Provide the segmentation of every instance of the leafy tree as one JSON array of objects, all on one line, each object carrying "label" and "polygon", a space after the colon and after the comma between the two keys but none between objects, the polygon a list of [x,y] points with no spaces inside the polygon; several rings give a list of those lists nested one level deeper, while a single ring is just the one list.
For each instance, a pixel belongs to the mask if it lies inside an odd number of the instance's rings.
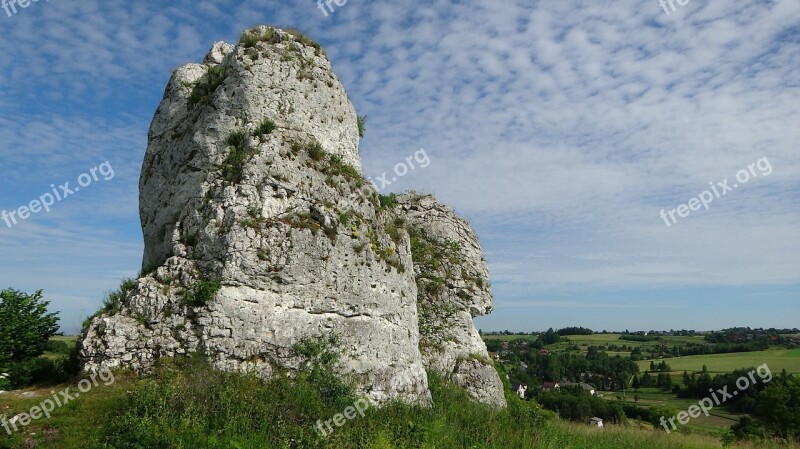
[{"label": "leafy tree", "polygon": [[645,372],[642,377],[640,384],[641,384],[641,387],[645,388],[653,386],[653,380],[651,376],[650,376],[648,372]]},{"label": "leafy tree", "polygon": [[551,328],[543,334],[539,335],[538,339],[540,339],[544,345],[554,344],[560,341],[560,335]]},{"label": "leafy tree", "polygon": [[737,424],[733,425],[730,429],[735,437],[740,440],[750,439],[753,440],[757,440],[765,438],[765,433],[763,427],[751,417],[747,416],[742,416]]},{"label": "leafy tree", "polygon": [[[672,425],[672,423],[666,424],[668,428],[664,428],[664,423],[668,421],[669,418],[677,416],[678,412],[676,408],[666,405],[654,405],[649,410],[649,422],[657,429],[668,430],[671,432],[676,430]],[[673,422],[679,430],[679,423],[676,418]],[[661,420],[663,416],[664,421]]]},{"label": "leafy tree", "polygon": [[758,397],[757,414],[763,422],[765,427],[777,436],[784,438],[800,439],[800,378],[790,377],[785,384],[778,382],[770,384]]},{"label": "leafy tree", "polygon": [[42,300],[43,296],[41,290],[31,295],[12,289],[0,291],[0,373],[8,373],[8,378],[0,379],[0,387],[5,386],[17,387],[27,385],[31,380],[35,365],[36,358],[44,352],[47,341],[57,332],[59,319],[56,313],[47,313],[49,302]]}]

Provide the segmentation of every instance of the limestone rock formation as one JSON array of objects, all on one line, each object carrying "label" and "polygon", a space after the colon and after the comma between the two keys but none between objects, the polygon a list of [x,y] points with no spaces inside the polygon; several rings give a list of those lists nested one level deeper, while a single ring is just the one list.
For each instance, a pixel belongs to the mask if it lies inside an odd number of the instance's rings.
[{"label": "limestone rock formation", "polygon": [[[467,389],[476,400],[503,407],[503,389],[472,323],[472,317],[492,310],[487,268],[474,233],[465,222],[429,197],[404,196],[395,204],[389,204],[361,177],[357,115],[321,48],[299,33],[260,26],[244,33],[238,45],[216,43],[202,64],[189,64],[175,70],[151,125],[140,181],[140,213],[145,242],[143,273],[88,323],[79,343],[85,370],[125,367],[146,373],[158,359],[202,351],[217,369],[256,372],[263,377],[302,370],[308,358],[298,347],[308,341],[335,337],[336,369],[354,382],[360,392],[377,405],[394,399],[417,404],[430,404],[426,368],[436,369]],[[429,288],[412,256],[412,242],[435,246],[444,241],[459,255],[445,262],[441,290]],[[430,289],[419,295],[418,284]]]},{"label": "limestone rock formation", "polygon": [[420,348],[426,368],[434,370],[465,389],[472,397],[481,402],[498,406],[505,405],[502,383],[490,359],[485,345],[473,323],[472,317],[489,314],[493,308],[488,267],[477,237],[469,224],[457,216],[450,207],[436,202],[434,196],[407,194],[397,197],[398,213],[407,220],[411,239],[414,267],[419,289],[417,307],[419,316]]}]

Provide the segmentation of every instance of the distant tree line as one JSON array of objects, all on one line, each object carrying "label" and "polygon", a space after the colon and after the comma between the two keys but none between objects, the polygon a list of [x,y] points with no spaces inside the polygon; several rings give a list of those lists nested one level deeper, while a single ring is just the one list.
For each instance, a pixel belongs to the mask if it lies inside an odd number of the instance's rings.
[{"label": "distant tree line", "polygon": [[630,335],[621,335],[618,339],[628,341],[645,342],[650,342],[659,340],[661,337],[657,335],[638,335],[632,334]]},{"label": "distant tree line", "polygon": [[[540,385],[544,381],[559,381],[564,379],[576,382],[583,381],[589,383],[602,390],[621,390],[634,374],[640,372],[637,363],[619,355],[609,356],[606,352],[598,350],[596,346],[590,346],[586,355],[580,353],[556,352],[542,354],[538,351],[524,351],[517,349],[513,351],[513,356],[507,357],[507,361],[518,367],[509,373],[513,380],[528,384],[530,388]],[[520,362],[524,363],[527,367],[523,368]]]},{"label": "distant tree line", "polygon": [[590,329],[581,327],[566,327],[558,330],[557,332],[560,336],[573,335],[593,335],[594,331]]},{"label": "distant tree line", "polygon": [[708,333],[705,337],[705,340],[711,343],[750,344],[759,344],[759,347],[767,347],[771,345],[776,345],[793,347],[798,345],[798,329],[775,329],[777,328],[764,329],[760,328],[754,329],[748,328],[732,328]]}]

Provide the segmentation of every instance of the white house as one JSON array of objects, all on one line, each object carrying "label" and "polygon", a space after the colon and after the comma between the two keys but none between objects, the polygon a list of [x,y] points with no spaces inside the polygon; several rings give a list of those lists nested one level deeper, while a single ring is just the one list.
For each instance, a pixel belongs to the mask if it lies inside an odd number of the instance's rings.
[{"label": "white house", "polygon": [[519,383],[519,384],[515,382],[515,383],[512,384],[512,388],[515,393],[516,394],[522,399],[524,400],[525,398],[526,393],[527,389],[527,385]]}]

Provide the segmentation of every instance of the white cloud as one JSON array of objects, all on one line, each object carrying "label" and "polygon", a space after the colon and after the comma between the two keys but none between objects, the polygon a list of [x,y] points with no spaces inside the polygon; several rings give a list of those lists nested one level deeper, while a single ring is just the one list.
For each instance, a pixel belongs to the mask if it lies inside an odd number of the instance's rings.
[{"label": "white cloud", "polygon": [[[3,247],[11,259],[24,256],[32,275],[47,272],[54,286],[70,285],[75,274],[52,261],[33,266],[44,244],[79,252],[78,246],[44,239],[53,233],[106,235],[97,245],[122,246],[129,261],[138,250],[136,182],[149,120],[173,67],[200,59],[214,40],[236,40],[241,29],[259,22],[298,25],[324,44],[359,113],[370,115],[362,151],[367,176],[387,171],[419,148],[425,148],[432,161],[429,167],[412,171],[391,188],[431,191],[473,221],[487,250],[499,303],[511,297],[578,288],[761,285],[800,285],[800,236],[797,231],[800,164],[800,72],[798,68],[800,5],[796,0],[692,2],[667,17],[656,1],[643,3],[574,1],[545,2],[472,0],[457,3],[437,0],[422,5],[409,1],[348,3],[325,19],[313,3],[291,5],[275,1],[178,1],[143,3],[96,1],[41,3],[4,22],[6,43],[0,57],[5,89],[0,89],[0,163],[4,176],[0,198],[4,206],[35,198],[41,185],[68,180],[105,159],[112,161],[119,177],[53,212],[53,220],[16,230],[15,244]],[[758,178],[668,229],[657,215],[662,208],[672,208],[765,155],[775,168],[771,176]],[[89,278],[107,273],[106,261],[83,266]],[[121,222],[127,223],[125,232],[111,232]]]}]

